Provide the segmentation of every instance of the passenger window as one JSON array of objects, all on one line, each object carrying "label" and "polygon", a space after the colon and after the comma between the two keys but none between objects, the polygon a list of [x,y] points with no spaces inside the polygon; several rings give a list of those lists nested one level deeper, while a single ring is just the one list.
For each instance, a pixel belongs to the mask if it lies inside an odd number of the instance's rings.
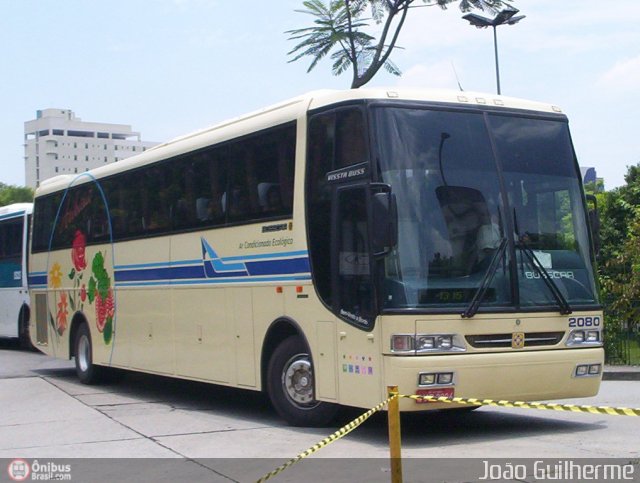
[{"label": "passenger window", "polygon": [[35,200],[34,207],[33,240],[32,250],[34,253],[48,250],[54,223],[62,196],[61,192],[56,194],[42,197]]}]

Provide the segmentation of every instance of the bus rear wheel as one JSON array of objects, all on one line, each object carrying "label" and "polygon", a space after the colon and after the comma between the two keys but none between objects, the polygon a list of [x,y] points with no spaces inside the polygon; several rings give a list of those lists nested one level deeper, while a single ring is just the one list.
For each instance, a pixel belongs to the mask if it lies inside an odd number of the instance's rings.
[{"label": "bus rear wheel", "polygon": [[75,366],[77,376],[81,383],[89,385],[95,384],[99,382],[101,377],[101,368],[94,365],[93,362],[91,335],[87,324],[83,323],[78,327],[74,343]]},{"label": "bus rear wheel", "polygon": [[320,426],[327,425],[334,417],[338,409],[337,405],[316,400],[313,365],[305,345],[301,338],[297,336],[291,336],[284,340],[275,350],[269,362],[267,374],[267,388],[270,399],[278,414],[290,424],[294,426]]}]

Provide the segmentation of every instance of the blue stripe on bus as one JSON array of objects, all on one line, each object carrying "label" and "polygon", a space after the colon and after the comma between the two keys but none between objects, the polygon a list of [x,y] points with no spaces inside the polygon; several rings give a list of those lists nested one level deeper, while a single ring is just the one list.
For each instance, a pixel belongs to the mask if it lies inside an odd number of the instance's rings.
[{"label": "blue stripe on bus", "polygon": [[115,282],[139,282],[180,280],[191,279],[221,279],[242,278],[246,280],[258,276],[305,274],[310,273],[309,260],[305,258],[299,258],[246,262],[243,266],[246,270],[238,270],[234,263],[234,269],[220,271],[220,267],[208,260],[200,261],[198,265],[170,267],[162,266],[146,268],[120,269],[115,271]]},{"label": "blue stripe on bus", "polygon": [[303,274],[299,276],[289,276],[277,277],[251,278],[246,277],[232,278],[209,279],[187,280],[177,280],[137,282],[116,282],[116,287],[140,287],[163,286],[190,286],[217,284],[225,284],[249,283],[267,282],[271,283],[275,282],[310,281],[311,279],[310,274]]},{"label": "blue stripe on bus", "polygon": [[[246,262],[267,259],[281,259],[291,257],[308,257],[308,250],[299,250],[299,251],[265,254],[246,256],[225,257],[220,259],[223,263],[241,261]],[[192,265],[202,263],[202,259],[196,259],[192,260],[185,260],[166,262],[144,263],[140,264],[118,265],[113,266],[117,270],[125,270],[145,268],[162,268],[173,267],[183,265]]]},{"label": "blue stripe on bus", "polygon": [[[130,286],[171,285],[192,285],[218,283],[267,282],[310,280],[310,267],[307,249],[303,250],[275,253],[237,256],[224,258],[219,257],[213,248],[202,238],[203,259],[123,265],[114,265],[114,277],[116,285],[121,287]],[[48,272],[30,272],[29,277],[29,286],[47,286]]]},{"label": "blue stripe on bus", "polygon": [[164,268],[183,265],[191,265],[195,264],[202,263],[202,259],[195,259],[193,260],[188,260],[168,262],[143,263],[141,264],[115,265],[113,269],[120,270],[140,269],[145,268]]},{"label": "blue stripe on bus", "polygon": [[22,212],[16,212],[8,214],[2,215],[0,215],[0,220],[4,220],[7,219],[21,217],[23,216],[27,213],[24,211],[20,211]]},{"label": "blue stripe on bus", "polygon": [[220,259],[225,262],[230,261],[250,261],[257,260],[278,258],[293,257],[304,257],[308,256],[308,250],[300,250],[298,251],[284,252],[280,253],[262,254],[249,256],[245,256],[225,257]]},{"label": "blue stripe on bus", "polygon": [[[192,267],[188,270],[173,273],[174,278],[163,278],[164,274],[161,275],[154,271],[150,271],[147,273],[130,273],[133,271],[120,271],[115,274],[116,282],[116,286],[120,287],[135,286],[176,285],[192,285],[249,282],[271,282],[298,281],[311,280],[309,272],[303,272],[298,275],[274,277],[275,276],[249,276],[243,275],[239,277],[220,276],[213,278],[205,278],[203,267]],[[29,286],[33,288],[46,288],[48,283],[47,274],[35,276],[30,274],[28,280]]]},{"label": "blue stripe on bus", "polygon": [[39,275],[29,274],[28,279],[28,285],[31,286],[46,286],[47,284],[47,276],[46,274],[42,275]]},{"label": "blue stripe on bus", "polygon": [[294,258],[286,260],[275,260],[255,262],[245,262],[250,276],[281,274],[310,273],[309,259],[305,257],[306,258]]}]

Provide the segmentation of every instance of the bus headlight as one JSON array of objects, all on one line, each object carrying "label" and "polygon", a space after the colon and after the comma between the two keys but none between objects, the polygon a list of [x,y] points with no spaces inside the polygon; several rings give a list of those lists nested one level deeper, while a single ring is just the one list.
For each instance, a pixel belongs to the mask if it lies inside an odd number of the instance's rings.
[{"label": "bus headlight", "polygon": [[588,345],[601,345],[602,343],[601,331],[597,329],[580,329],[571,331],[567,340],[566,344],[567,346]]},{"label": "bus headlight", "polygon": [[569,342],[574,343],[580,343],[584,342],[584,331],[576,331],[572,332],[569,338]]},{"label": "bus headlight", "polygon": [[453,345],[453,337],[450,335],[445,335],[443,336],[438,336],[437,339],[437,343],[438,347],[444,350],[452,349]]},{"label": "bus headlight", "polygon": [[600,340],[600,332],[596,330],[590,330],[586,332],[585,341],[586,342],[599,342]]},{"label": "bus headlight", "polygon": [[417,340],[416,350],[430,350],[435,348],[436,344],[435,337],[429,336],[420,336]]},{"label": "bus headlight", "polygon": [[391,352],[399,354],[441,352],[460,352],[466,350],[462,337],[456,334],[418,334],[414,335],[402,334],[395,334],[391,336]]}]

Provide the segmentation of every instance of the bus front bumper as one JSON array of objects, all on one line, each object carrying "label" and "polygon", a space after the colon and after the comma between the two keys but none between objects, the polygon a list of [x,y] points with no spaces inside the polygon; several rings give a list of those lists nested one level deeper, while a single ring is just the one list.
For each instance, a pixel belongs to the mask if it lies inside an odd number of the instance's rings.
[{"label": "bus front bumper", "polygon": [[[388,385],[397,386],[401,395],[426,394],[468,398],[519,401],[539,401],[594,396],[599,390],[604,362],[604,352],[602,348],[573,349],[495,353],[468,353],[460,355],[384,356],[384,395]],[[448,403],[419,403],[414,400],[403,398],[399,404],[402,411],[413,411],[459,407]],[[453,384],[419,385],[420,374],[444,374],[453,373]],[[600,373],[596,375],[576,376],[577,365],[600,365]]]}]

